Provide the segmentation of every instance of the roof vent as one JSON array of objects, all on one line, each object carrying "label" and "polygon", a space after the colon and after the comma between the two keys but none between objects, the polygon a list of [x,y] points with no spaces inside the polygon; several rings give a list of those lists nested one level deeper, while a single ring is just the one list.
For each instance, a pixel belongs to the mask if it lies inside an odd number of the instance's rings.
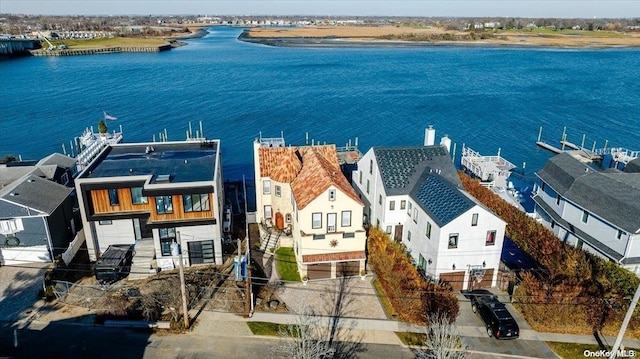
[{"label": "roof vent", "polygon": [[129,170],[130,173],[133,173],[134,171],[133,167],[132,169],[131,167]]},{"label": "roof vent", "polygon": [[28,179],[27,182],[32,183],[36,181],[33,179]]},{"label": "roof vent", "polygon": [[151,146],[146,146],[145,151],[146,154],[149,154],[155,151],[153,147]]},{"label": "roof vent", "polygon": [[16,192],[12,192],[11,191],[10,196],[15,196],[20,195]]}]

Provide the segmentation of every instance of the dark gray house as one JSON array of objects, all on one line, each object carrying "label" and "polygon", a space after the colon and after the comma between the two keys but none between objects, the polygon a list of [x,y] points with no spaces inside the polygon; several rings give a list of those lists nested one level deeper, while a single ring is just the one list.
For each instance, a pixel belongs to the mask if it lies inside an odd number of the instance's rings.
[{"label": "dark gray house", "polygon": [[536,172],[540,182],[534,194],[535,212],[543,224],[551,229],[561,240],[617,263],[640,276],[640,158],[630,162],[624,170],[610,169],[599,171],[581,162],[567,153],[561,153],[550,159],[541,171]]},{"label": "dark gray house", "polygon": [[58,255],[66,251],[77,230],[81,227],[78,211],[74,209],[76,201],[73,188],[63,184],[72,185],[72,175],[75,167],[66,156],[54,154],[36,163],[21,162],[0,166],[0,265],[14,265],[32,262],[50,262]]}]

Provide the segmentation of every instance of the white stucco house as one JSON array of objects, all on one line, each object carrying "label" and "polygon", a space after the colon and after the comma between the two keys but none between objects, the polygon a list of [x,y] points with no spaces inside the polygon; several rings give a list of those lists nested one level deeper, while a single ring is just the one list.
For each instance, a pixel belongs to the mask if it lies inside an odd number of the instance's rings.
[{"label": "white stucco house", "polygon": [[376,226],[390,234],[391,238],[405,245],[416,264],[428,277],[449,282],[456,290],[495,286],[497,278],[506,223],[463,190],[455,168],[446,146],[442,145],[430,145],[411,147],[372,147],[358,163],[358,169],[353,174],[353,185],[365,204],[365,216],[371,225]]},{"label": "white stucco house", "polygon": [[636,159],[627,164],[623,171],[611,168],[603,171],[596,170],[567,153],[561,153],[549,159],[543,168],[536,174],[540,181],[534,193],[535,211],[538,219],[563,241],[596,255],[610,260],[640,276],[640,159]]},{"label": "white stucco house", "polygon": [[336,148],[334,145],[303,146],[286,146],[283,138],[260,138],[254,142],[254,154],[256,193],[257,221],[268,230],[282,231],[282,242],[287,236],[294,250],[300,275],[310,280],[317,279],[356,275],[365,268],[365,255],[366,235],[362,222],[363,204],[340,170]]}]

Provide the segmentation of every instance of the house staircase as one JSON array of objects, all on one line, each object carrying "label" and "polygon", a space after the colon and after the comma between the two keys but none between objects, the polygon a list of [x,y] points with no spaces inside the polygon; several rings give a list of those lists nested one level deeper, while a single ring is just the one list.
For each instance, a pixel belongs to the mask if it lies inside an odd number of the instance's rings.
[{"label": "house staircase", "polygon": [[134,246],[135,254],[133,259],[129,276],[127,278],[130,280],[144,279],[156,273],[151,267],[151,262],[154,257],[155,259],[155,248],[153,239],[144,239],[135,241],[135,248]]},{"label": "house staircase", "polygon": [[260,249],[262,252],[266,252],[275,248],[278,242],[281,232],[279,231],[274,231],[273,228],[269,228],[263,224],[261,227],[261,242]]}]

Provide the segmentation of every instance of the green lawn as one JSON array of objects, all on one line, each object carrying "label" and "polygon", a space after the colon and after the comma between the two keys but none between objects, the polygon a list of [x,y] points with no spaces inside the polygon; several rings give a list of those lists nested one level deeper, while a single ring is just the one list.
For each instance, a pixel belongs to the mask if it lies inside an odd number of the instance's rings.
[{"label": "green lawn", "polygon": [[261,322],[257,321],[255,322],[247,322],[247,324],[253,334],[255,335],[278,336],[281,330],[285,330],[288,325],[286,324],[282,324],[267,322]]},{"label": "green lawn", "polygon": [[296,282],[301,281],[298,271],[295,255],[292,247],[280,247],[276,252],[276,267],[281,280],[285,281]]},{"label": "green lawn", "polygon": [[410,346],[422,346],[426,340],[426,334],[422,333],[404,332],[394,332],[399,339],[403,342],[403,344]]},{"label": "green lawn", "polygon": [[[160,38],[139,38],[117,37],[112,38],[81,39],[54,40],[50,42],[57,46],[63,44],[72,49],[77,49],[98,48],[119,46],[122,47],[153,47],[163,45],[167,43],[167,40]],[[46,47],[47,43],[43,43],[43,47]]]},{"label": "green lawn", "polygon": [[[596,352],[600,350],[599,345],[589,344],[566,343],[556,342],[546,342],[547,345],[559,356],[564,359],[585,359],[584,351],[587,350],[590,352]],[[626,348],[624,349],[629,350],[634,350],[635,354],[640,353],[640,349]]]}]

